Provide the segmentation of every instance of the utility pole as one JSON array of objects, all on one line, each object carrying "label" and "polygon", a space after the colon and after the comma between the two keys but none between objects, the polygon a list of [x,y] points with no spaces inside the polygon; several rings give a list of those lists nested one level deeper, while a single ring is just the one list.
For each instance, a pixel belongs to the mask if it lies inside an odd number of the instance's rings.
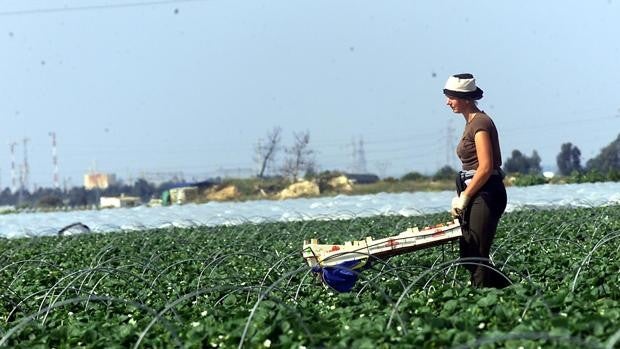
[{"label": "utility pole", "polygon": [[23,169],[22,188],[27,189],[29,185],[29,174],[30,170],[29,167],[27,149],[27,145],[30,140],[29,138],[25,138],[21,141],[23,141],[24,152]]},{"label": "utility pole", "polygon": [[23,139],[24,153],[24,158],[23,163],[20,167],[20,185],[18,193],[18,197],[17,201],[19,207],[22,205],[24,198],[24,191],[28,188],[29,172],[29,168],[27,154],[27,144],[29,141],[28,137]]},{"label": "utility pole", "polygon": [[10,142],[9,145],[11,157],[11,191],[14,192],[17,190],[17,175],[15,167],[15,146],[18,144],[15,142]]},{"label": "utility pole", "polygon": [[360,136],[358,149],[356,150],[358,151],[357,158],[358,164],[357,162],[358,172],[361,173],[367,173],[367,166],[365,154],[363,137]]},{"label": "utility pole", "polygon": [[59,173],[57,157],[57,152],[56,133],[52,131],[53,132],[49,132],[49,134],[52,138],[52,151],[53,173],[53,182],[54,188],[59,189],[60,187],[59,177]]}]

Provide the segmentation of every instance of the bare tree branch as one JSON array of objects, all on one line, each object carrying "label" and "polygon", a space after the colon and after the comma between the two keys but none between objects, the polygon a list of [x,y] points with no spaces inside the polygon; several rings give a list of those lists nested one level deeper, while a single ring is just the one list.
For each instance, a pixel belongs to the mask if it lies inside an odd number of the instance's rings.
[{"label": "bare tree branch", "polygon": [[267,133],[266,139],[259,139],[255,147],[255,160],[259,166],[259,171],[256,177],[263,178],[267,169],[274,163],[277,152],[280,150],[281,134],[281,127],[277,126]]},{"label": "bare tree branch", "polygon": [[294,138],[295,138],[293,146],[285,148],[286,155],[288,155],[284,162],[282,169],[282,174],[287,177],[291,178],[294,182],[297,180],[302,172],[313,172],[315,167],[314,150],[309,149],[310,135],[309,131],[304,131],[306,132],[294,133]]}]

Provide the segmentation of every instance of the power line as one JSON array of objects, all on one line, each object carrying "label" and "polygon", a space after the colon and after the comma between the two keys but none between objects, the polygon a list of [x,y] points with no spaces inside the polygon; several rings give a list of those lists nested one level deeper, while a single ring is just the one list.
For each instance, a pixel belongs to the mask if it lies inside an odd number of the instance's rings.
[{"label": "power line", "polygon": [[5,11],[0,11],[0,16],[15,16],[35,14],[60,13],[61,12],[87,11],[92,10],[101,10],[125,8],[140,7],[163,5],[196,2],[205,2],[210,0],[158,0],[160,1],[129,2],[116,4],[98,5],[78,6],[72,7],[68,6],[64,7],[39,8],[23,10]]},{"label": "power line", "polygon": [[530,124],[523,126],[512,128],[507,128],[499,132],[506,133],[518,132],[536,130],[542,129],[546,131],[550,129],[558,130],[560,128],[566,128],[573,124],[587,123],[591,123],[595,121],[600,121],[613,119],[617,119],[617,117],[611,116],[606,116],[602,117],[596,117],[586,118],[571,120],[562,120],[561,122],[555,121],[551,121],[535,124]]}]

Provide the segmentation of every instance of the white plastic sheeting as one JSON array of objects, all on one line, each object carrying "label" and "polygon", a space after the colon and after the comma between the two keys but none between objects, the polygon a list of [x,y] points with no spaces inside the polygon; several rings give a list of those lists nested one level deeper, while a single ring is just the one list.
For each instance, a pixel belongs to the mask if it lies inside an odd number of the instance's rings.
[{"label": "white plastic sheeting", "polygon": [[[80,222],[90,227],[92,232],[103,232],[137,230],[165,227],[180,227],[226,225],[231,225],[249,222],[256,223],[279,221],[324,220],[380,215],[398,215],[409,216],[448,211],[454,192],[450,191],[424,192],[354,196],[341,196],[306,199],[294,199],[279,201],[264,200],[243,202],[212,202],[198,205],[194,204],[165,207],[144,207],[83,211],[8,214],[0,216],[0,236],[10,238],[29,236],[54,235],[63,227],[76,222]],[[606,183],[555,185],[545,185],[526,187],[508,187],[508,211],[529,207],[547,208],[565,206],[596,206],[620,204],[620,183],[606,182]]]}]

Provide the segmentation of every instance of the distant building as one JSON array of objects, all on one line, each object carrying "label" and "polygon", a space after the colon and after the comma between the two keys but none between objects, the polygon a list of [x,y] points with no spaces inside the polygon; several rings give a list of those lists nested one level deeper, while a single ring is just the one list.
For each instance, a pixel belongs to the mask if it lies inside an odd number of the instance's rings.
[{"label": "distant building", "polygon": [[345,176],[355,184],[371,184],[379,181],[379,177],[377,175],[373,174],[366,173],[362,174],[358,174],[346,173]]},{"label": "distant building", "polygon": [[120,197],[100,197],[100,208],[112,208],[131,207],[140,206],[141,202],[139,197],[134,197],[121,195]]},{"label": "distant building", "polygon": [[84,188],[88,190],[94,189],[96,188],[101,189],[105,189],[112,185],[116,183],[116,176],[113,174],[100,173],[96,172],[92,172],[84,175]]},{"label": "distant building", "polygon": [[174,204],[182,204],[196,201],[199,196],[199,188],[195,186],[190,186],[188,187],[184,187],[174,188],[169,190],[170,202]]}]

